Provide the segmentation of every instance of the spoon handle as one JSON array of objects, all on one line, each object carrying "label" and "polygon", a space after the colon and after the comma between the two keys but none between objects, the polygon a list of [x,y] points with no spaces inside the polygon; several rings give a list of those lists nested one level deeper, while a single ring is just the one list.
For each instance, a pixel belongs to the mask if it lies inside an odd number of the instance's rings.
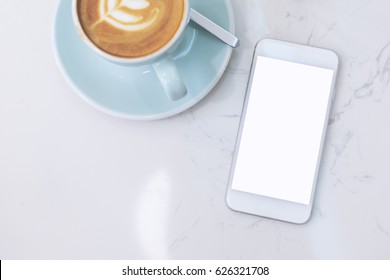
[{"label": "spoon handle", "polygon": [[202,27],[233,48],[237,47],[239,43],[239,39],[229,32],[212,21],[198,12],[191,8],[190,11],[190,17],[192,21],[196,23]]}]

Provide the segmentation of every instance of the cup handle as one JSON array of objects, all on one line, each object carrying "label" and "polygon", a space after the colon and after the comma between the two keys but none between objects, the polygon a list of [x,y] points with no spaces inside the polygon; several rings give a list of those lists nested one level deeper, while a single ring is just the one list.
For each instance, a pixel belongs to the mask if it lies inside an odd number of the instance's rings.
[{"label": "cup handle", "polygon": [[187,93],[187,89],[181,77],[175,64],[170,57],[165,57],[157,61],[152,64],[154,70],[164,90],[164,91],[171,101],[176,101],[184,97]]}]

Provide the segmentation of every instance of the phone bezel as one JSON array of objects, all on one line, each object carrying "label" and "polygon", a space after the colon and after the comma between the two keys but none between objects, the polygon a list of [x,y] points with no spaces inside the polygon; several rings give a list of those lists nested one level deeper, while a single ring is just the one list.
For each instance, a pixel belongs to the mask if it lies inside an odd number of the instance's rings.
[{"label": "phone bezel", "polygon": [[[301,224],[307,222],[311,215],[316,188],[319,169],[323,152],[324,143],[332,101],[334,98],[334,91],[339,61],[337,54],[330,50],[268,38],[259,41],[256,45],[252,61],[243,109],[232,162],[229,177],[226,198],[226,202],[229,208],[233,210],[289,222]],[[243,129],[252,83],[254,71],[256,67],[256,62],[259,55],[271,58],[334,70],[328,101],[325,119],[324,119],[322,136],[311,193],[310,202],[308,205],[301,204],[288,201],[235,190],[231,186],[233,177]]]}]

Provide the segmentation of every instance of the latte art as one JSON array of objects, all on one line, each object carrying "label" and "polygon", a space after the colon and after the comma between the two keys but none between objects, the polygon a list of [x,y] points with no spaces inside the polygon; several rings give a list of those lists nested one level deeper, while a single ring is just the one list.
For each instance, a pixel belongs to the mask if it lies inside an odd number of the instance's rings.
[{"label": "latte art", "polygon": [[159,11],[158,7],[150,8],[150,3],[146,0],[99,0],[100,4],[99,6],[100,18],[98,22],[102,21],[106,21],[113,26],[119,29],[130,31],[139,31],[147,28],[155,22],[158,16]]},{"label": "latte art", "polygon": [[103,51],[115,56],[129,58],[136,58],[146,56],[157,51],[166,45],[175,35],[183,21],[184,14],[186,7],[185,0],[79,0],[77,3],[77,11],[80,23],[85,33],[94,44]]}]

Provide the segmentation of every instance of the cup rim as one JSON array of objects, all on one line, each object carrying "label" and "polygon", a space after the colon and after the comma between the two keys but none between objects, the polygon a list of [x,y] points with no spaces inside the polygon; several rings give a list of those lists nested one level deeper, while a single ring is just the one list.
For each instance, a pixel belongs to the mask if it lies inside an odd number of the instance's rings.
[{"label": "cup rim", "polygon": [[156,60],[166,53],[177,41],[181,36],[185,30],[190,19],[190,4],[189,0],[183,0],[185,4],[184,15],[179,27],[175,34],[170,41],[157,51],[152,53],[145,56],[135,58],[127,57],[120,57],[106,52],[94,44],[85,32],[80,22],[77,10],[77,2],[80,0],[72,0],[72,16],[74,25],[82,40],[92,49],[101,56],[109,60],[117,63],[128,64],[139,64],[152,62]]}]

